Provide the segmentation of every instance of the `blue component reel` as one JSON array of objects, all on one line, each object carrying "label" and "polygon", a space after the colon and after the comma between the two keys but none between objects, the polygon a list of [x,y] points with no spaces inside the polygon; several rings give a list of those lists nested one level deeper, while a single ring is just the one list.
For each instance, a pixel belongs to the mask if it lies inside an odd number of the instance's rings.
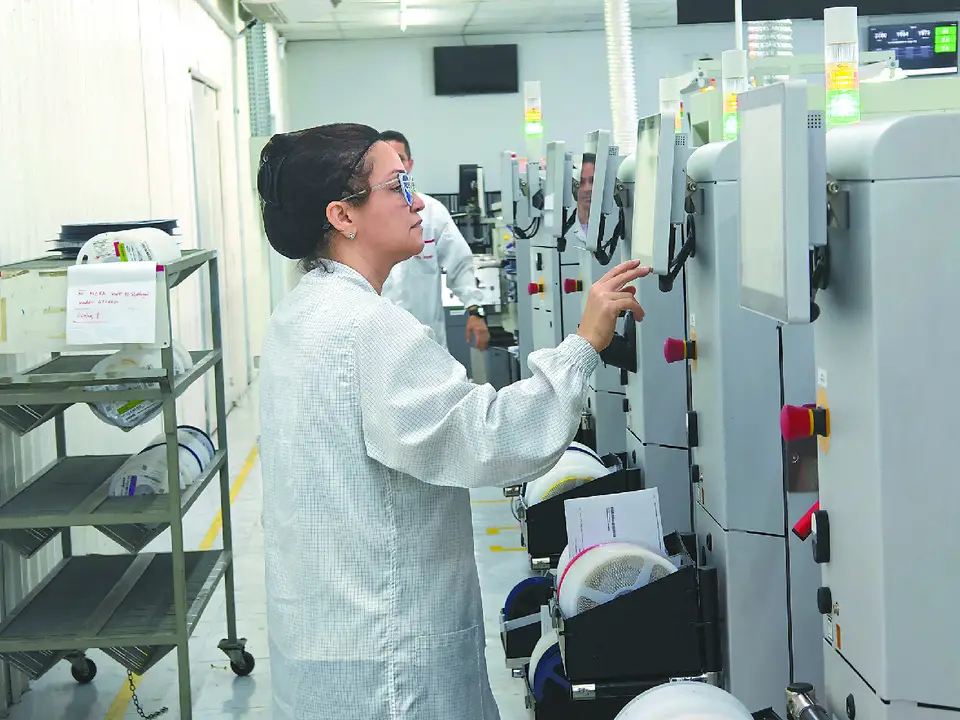
[{"label": "blue component reel", "polygon": [[540,612],[541,606],[546,604],[553,597],[554,589],[552,578],[543,576],[535,576],[524,579],[513,588],[508,595],[503,607],[504,618],[509,621]]},{"label": "blue component reel", "polygon": [[543,702],[551,688],[555,687],[568,694],[570,688],[570,684],[565,674],[559,643],[556,643],[550,647],[538,663],[534,671],[532,691],[536,702]]}]

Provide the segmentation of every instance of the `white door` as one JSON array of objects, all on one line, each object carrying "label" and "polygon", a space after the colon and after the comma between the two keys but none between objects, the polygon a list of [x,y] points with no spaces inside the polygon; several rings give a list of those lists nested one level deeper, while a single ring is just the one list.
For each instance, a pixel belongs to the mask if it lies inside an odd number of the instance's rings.
[{"label": "white door", "polygon": [[[228,410],[237,400],[248,384],[252,371],[249,344],[247,297],[243,269],[243,251],[240,238],[225,238],[223,190],[221,178],[221,138],[218,90],[198,79],[194,79],[192,98],[192,135],[196,196],[196,209],[197,247],[218,250],[221,321],[223,336],[225,376],[225,397]],[[204,340],[207,347],[212,341],[208,319],[209,310],[206,284],[204,280],[202,304],[204,321]],[[214,423],[215,411],[212,381],[207,381],[207,414],[209,423]]]}]

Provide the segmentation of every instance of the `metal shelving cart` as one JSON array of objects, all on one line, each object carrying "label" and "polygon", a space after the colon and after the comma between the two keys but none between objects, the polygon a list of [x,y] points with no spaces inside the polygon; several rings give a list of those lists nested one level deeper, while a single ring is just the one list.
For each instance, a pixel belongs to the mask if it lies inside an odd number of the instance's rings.
[{"label": "metal shelving cart", "polygon": [[[116,373],[95,373],[92,368],[104,355],[53,355],[49,362],[0,378],[0,421],[23,436],[53,418],[55,425],[57,459],[0,503],[0,540],[28,559],[59,533],[63,559],[31,593],[0,622],[0,656],[35,680],[63,659],[69,661],[74,679],[88,684],[96,674],[96,666],[84,651],[96,647],[125,667],[132,682],[132,673],[143,674],[174,648],[178,653],[180,718],[190,720],[192,712],[188,640],[221,579],[225,584],[227,636],[219,645],[237,676],[251,673],[255,658],[245,650],[246,639],[237,637],[234,585],[223,361],[217,257],[213,250],[194,250],[161,269],[164,296],[158,299],[158,313],[166,315],[167,337],[172,337],[169,292],[204,265],[208,268],[212,349],[192,353],[193,369],[175,377],[172,345],[161,348],[162,368]],[[110,477],[130,456],[67,456],[64,411],[74,403],[160,399],[166,443],[169,494],[118,498],[109,496]],[[218,447],[204,474],[185,490],[180,489],[176,399],[212,368],[214,372]],[[184,551],[182,518],[206,487],[219,475],[223,549],[200,552]],[[91,525],[121,545],[128,554],[73,556],[70,528]],[[64,273],[68,261],[39,259],[0,268],[5,277],[23,272]],[[171,529],[172,553],[145,553],[141,551],[167,528]],[[139,382],[143,387],[107,391],[88,388]]]}]

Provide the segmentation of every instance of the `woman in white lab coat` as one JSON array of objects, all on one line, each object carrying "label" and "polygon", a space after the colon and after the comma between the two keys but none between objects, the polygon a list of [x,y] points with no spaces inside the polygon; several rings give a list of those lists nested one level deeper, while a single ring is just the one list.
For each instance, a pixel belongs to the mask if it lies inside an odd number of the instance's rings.
[{"label": "woman in white lab coat", "polygon": [[484,628],[473,542],[468,488],[512,484],[535,477],[553,466],[576,433],[589,379],[622,311],[643,315],[627,283],[649,272],[634,262],[618,266],[592,288],[578,335],[567,337],[558,348],[533,353],[528,360],[534,376],[501,390],[470,384],[463,369],[412,316],[379,295],[392,266],[422,250],[419,212],[422,206],[396,153],[367,126],[338,124],[273,137],[263,151],[258,178],[265,230],[272,246],[285,256],[303,260],[312,268],[274,312],[264,344],[261,371],[261,449],[269,647],[275,720],[497,720],[498,712],[486,675]]}]

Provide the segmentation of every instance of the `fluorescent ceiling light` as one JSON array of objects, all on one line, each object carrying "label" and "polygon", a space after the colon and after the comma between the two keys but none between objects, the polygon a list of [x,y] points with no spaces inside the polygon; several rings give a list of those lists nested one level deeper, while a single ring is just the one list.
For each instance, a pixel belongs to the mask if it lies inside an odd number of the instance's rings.
[{"label": "fluorescent ceiling light", "polygon": [[407,20],[406,16],[407,4],[406,0],[399,0],[399,4],[400,8],[399,13],[399,20],[400,28],[401,32],[405,32],[407,28]]}]

